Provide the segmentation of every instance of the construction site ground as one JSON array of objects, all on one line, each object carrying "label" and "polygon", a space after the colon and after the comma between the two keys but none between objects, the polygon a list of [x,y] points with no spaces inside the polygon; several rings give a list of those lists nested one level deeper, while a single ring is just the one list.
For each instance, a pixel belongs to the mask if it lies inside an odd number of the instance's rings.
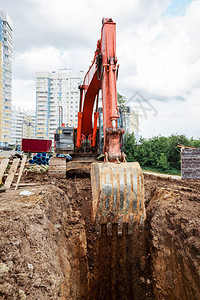
[{"label": "construction site ground", "polygon": [[107,237],[105,227],[102,228],[102,234],[100,238],[96,233],[95,226],[91,221],[91,205],[92,199],[90,178],[89,173],[81,173],[76,177],[73,173],[69,178],[50,176],[46,173],[42,174],[29,173],[23,175],[20,183],[31,184],[17,190],[10,190],[0,194],[0,226],[1,230],[0,253],[0,299],[42,299],[134,299],[138,300],[147,299],[200,299],[200,181],[194,180],[178,180],[145,174],[145,199],[147,216],[145,229],[135,228],[133,235],[128,235],[126,226],[123,227],[123,236],[117,236],[117,231],[114,225],[112,237]]}]

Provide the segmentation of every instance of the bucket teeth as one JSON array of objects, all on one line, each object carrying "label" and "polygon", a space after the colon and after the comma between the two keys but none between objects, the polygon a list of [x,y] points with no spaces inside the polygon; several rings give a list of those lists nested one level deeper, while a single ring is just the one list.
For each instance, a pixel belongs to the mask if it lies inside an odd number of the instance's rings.
[{"label": "bucket teeth", "polygon": [[132,234],[135,223],[141,227],[144,226],[145,217],[144,194],[143,173],[138,163],[122,163],[118,164],[114,163],[93,163],[91,169],[92,193],[93,198],[92,207],[92,217],[97,226],[97,231],[101,233],[101,224],[106,224],[108,236],[112,234],[112,224],[118,224],[117,229],[118,235],[122,235],[123,227],[124,223],[128,224],[128,234]]},{"label": "bucket teeth", "polygon": [[109,222],[107,224],[107,234],[108,236],[112,236],[112,224],[113,223]]},{"label": "bucket teeth", "polygon": [[118,220],[118,224],[117,231],[118,235],[122,235],[123,225],[123,216],[121,215],[119,215]]},{"label": "bucket teeth", "polygon": [[101,218],[99,214],[96,218],[96,229],[97,235],[101,235]]},{"label": "bucket teeth", "polygon": [[128,230],[128,234],[133,234],[134,219],[134,215],[132,214],[130,214],[129,219]]},{"label": "bucket teeth", "polygon": [[144,215],[140,215],[140,228],[144,228],[145,215],[144,217]]}]

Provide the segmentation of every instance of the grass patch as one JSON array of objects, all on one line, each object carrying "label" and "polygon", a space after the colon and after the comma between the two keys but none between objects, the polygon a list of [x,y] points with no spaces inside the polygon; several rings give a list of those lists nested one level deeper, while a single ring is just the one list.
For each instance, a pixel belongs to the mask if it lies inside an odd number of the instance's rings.
[{"label": "grass patch", "polygon": [[157,168],[143,167],[141,167],[143,171],[152,172],[161,173],[171,175],[179,175],[179,176],[181,175],[181,171],[176,169],[169,170],[165,170],[165,171],[161,169]]}]

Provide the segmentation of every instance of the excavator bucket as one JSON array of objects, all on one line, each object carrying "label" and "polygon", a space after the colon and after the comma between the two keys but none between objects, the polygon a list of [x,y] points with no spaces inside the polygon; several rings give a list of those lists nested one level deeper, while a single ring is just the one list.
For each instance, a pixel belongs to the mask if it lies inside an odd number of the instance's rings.
[{"label": "excavator bucket", "polygon": [[91,168],[92,195],[93,199],[92,206],[92,218],[97,227],[97,233],[101,235],[101,225],[106,224],[107,228],[107,235],[112,235],[112,228],[113,224],[117,224],[117,231],[118,235],[122,235],[123,224],[128,223],[128,234],[132,234],[135,225],[143,227],[146,214],[145,215],[144,196],[144,185],[143,174],[139,164],[137,162],[129,163],[92,163]]}]

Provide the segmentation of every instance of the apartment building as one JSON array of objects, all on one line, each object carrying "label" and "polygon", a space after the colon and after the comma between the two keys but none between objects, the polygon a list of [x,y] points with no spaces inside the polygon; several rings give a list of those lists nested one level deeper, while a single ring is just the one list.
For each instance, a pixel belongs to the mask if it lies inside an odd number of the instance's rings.
[{"label": "apartment building", "polygon": [[23,137],[26,138],[35,138],[35,112],[31,111],[29,112],[27,112],[26,115],[25,120],[23,124]]},{"label": "apartment building", "polygon": [[13,106],[12,109],[11,129],[10,136],[10,144],[13,145],[20,145],[21,143],[21,139],[24,138],[34,138],[35,136],[35,112],[33,111],[22,110],[21,108],[17,108]]},{"label": "apartment building", "polygon": [[12,77],[12,54],[13,50],[12,43],[12,35],[13,27],[12,22],[8,14],[0,10],[0,146],[5,146],[9,144],[10,140],[11,116],[11,99]]},{"label": "apartment building", "polygon": [[83,78],[83,72],[74,72],[68,71],[65,69],[54,72],[42,72],[36,73],[36,137],[43,139],[54,139],[54,133],[56,129],[59,125],[62,122],[69,126],[77,126],[77,116],[79,101],[79,91],[78,87],[81,83]]},{"label": "apartment building", "polygon": [[133,133],[138,135],[139,127],[139,114],[132,109],[131,107],[127,106],[127,110],[125,114],[125,122],[126,132],[129,133]]}]

